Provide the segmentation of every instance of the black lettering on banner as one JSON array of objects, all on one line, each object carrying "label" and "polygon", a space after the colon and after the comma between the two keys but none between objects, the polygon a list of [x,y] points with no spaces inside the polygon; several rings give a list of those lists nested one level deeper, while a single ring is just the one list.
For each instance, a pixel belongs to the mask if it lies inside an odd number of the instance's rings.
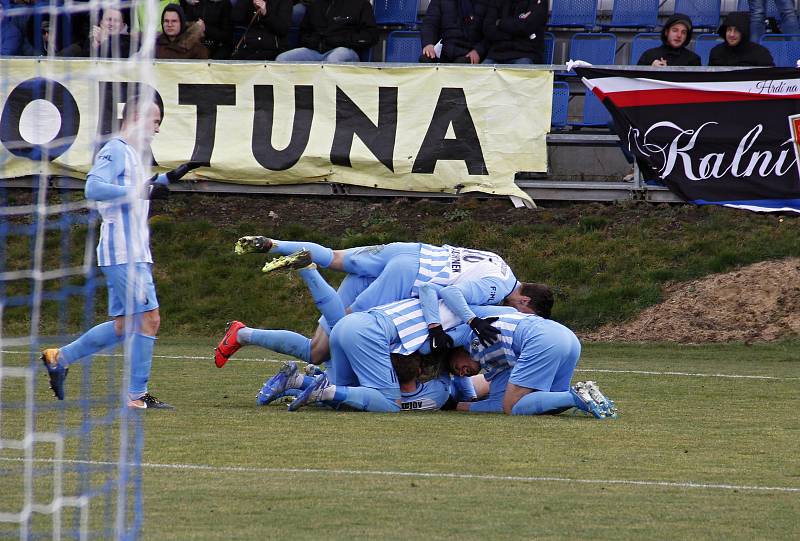
[{"label": "black lettering on banner", "polygon": [[394,87],[379,87],[378,125],[373,124],[367,115],[337,86],[336,91],[336,112],[335,131],[331,148],[330,159],[332,164],[352,167],[350,156],[354,135],[358,137],[381,163],[394,173],[393,162],[397,125],[397,105],[398,89]]},{"label": "black lettering on banner", "polygon": [[[463,89],[459,88],[442,88],[433,116],[412,169],[413,173],[433,174],[437,161],[464,161],[470,175],[488,175],[487,169],[475,126],[469,111]],[[455,139],[446,139],[447,129],[452,124]]]},{"label": "black lettering on banner", "polygon": [[278,150],[273,147],[272,142],[275,102],[274,97],[274,87],[270,85],[254,85],[254,111],[252,145],[253,156],[263,168],[275,171],[281,171],[291,168],[299,160],[308,144],[314,112],[313,93],[313,86],[307,85],[299,85],[294,87],[295,99],[295,107],[291,137],[288,146],[282,150]]},{"label": "black lettering on banner", "polygon": [[[75,140],[80,126],[80,114],[75,99],[66,87],[55,81],[44,78],[31,78],[17,85],[9,94],[0,117],[0,141],[13,155],[37,161],[44,158],[51,162],[69,149]],[[54,138],[45,144],[38,144],[25,140],[19,130],[23,112],[28,105],[35,100],[47,100],[55,106],[60,115],[60,127]]]},{"label": "black lettering on banner", "polygon": [[190,161],[210,162],[215,142],[216,129],[217,109],[219,105],[236,106],[236,84],[178,84],[178,104],[183,105],[196,105],[196,119],[195,144]]}]

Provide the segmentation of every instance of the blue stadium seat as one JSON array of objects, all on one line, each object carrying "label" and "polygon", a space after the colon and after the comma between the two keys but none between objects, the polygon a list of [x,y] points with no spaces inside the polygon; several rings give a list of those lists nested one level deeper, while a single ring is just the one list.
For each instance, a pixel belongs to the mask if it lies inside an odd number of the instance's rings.
[{"label": "blue stadium seat", "polygon": [[722,38],[717,34],[712,34],[701,34],[696,37],[694,45],[694,52],[700,56],[702,65],[706,66],[708,65],[710,50],[718,44],[723,42]]},{"label": "blue stadium seat", "polygon": [[644,52],[652,48],[662,46],[661,33],[639,33],[634,36],[631,42],[629,61],[629,65],[636,65]]},{"label": "blue stadium seat", "polygon": [[603,28],[642,28],[652,31],[658,24],[659,0],[614,0],[612,12],[612,17],[610,23],[602,25]]},{"label": "blue stadium seat", "polygon": [[688,15],[695,28],[717,29],[720,22],[720,0],[675,0],[675,5],[674,12]]},{"label": "blue stadium seat", "polygon": [[373,3],[376,23],[380,25],[397,25],[407,27],[412,27],[417,25],[417,15],[419,7],[419,0],[374,0]]},{"label": "blue stadium seat", "polygon": [[544,32],[544,64],[554,64],[554,57],[555,35],[550,32]]},{"label": "blue stadium seat", "polygon": [[552,11],[547,25],[550,27],[584,28],[587,32],[594,28],[596,19],[597,5],[597,0],[552,0]]},{"label": "blue stadium seat", "polygon": [[761,38],[760,43],[769,50],[777,67],[795,67],[798,59],[800,59],[800,35],[778,34],[766,34]]},{"label": "blue stadium seat", "polygon": [[[616,36],[612,33],[576,33],[571,37],[568,59],[575,60],[582,60],[595,65],[614,65],[616,52]],[[562,75],[575,75],[573,71],[559,73]]]},{"label": "blue stadium seat", "polygon": [[[767,0],[766,16],[778,19],[781,18],[774,0]],[[749,11],[748,0],[738,0],[737,11]]]},{"label": "blue stadium seat", "polygon": [[557,81],[553,83],[552,111],[551,118],[551,127],[556,128],[562,128],[567,125],[569,100],[569,83],[562,81]]},{"label": "blue stadium seat", "polygon": [[400,30],[390,32],[387,36],[385,62],[417,63],[422,51],[420,32],[411,30]]},{"label": "blue stadium seat", "polygon": [[580,122],[568,122],[569,125],[579,127],[607,127],[611,121],[611,117],[607,110],[600,100],[596,97],[592,91],[587,88],[584,94],[584,103],[582,119]]}]

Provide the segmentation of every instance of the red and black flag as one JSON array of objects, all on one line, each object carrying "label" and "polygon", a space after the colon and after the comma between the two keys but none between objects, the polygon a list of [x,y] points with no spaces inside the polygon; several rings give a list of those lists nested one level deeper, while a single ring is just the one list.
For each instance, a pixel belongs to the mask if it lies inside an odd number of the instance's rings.
[{"label": "red and black flag", "polygon": [[716,204],[759,211],[800,211],[800,149],[798,145],[800,126],[800,69],[766,68],[726,71],[614,70],[612,69],[574,68],[587,87],[593,91],[612,114],[622,144],[635,156],[646,179],[659,180],[685,200],[699,204]]}]

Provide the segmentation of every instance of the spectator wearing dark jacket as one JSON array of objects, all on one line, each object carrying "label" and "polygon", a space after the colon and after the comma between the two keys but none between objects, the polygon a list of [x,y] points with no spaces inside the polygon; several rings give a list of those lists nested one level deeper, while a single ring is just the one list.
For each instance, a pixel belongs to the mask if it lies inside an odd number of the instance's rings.
[{"label": "spectator wearing dark jacket", "polygon": [[[485,0],[431,0],[421,25],[422,54],[419,62],[468,63],[478,64],[486,55],[482,26],[486,10]],[[440,56],[436,56],[436,45],[441,41]]]},{"label": "spectator wearing dark jacket", "polygon": [[359,52],[371,48],[378,40],[378,30],[374,17],[373,8],[369,0],[317,0],[308,6],[300,28],[300,47],[280,54],[276,60],[289,62],[298,61],[354,62],[359,60]]},{"label": "spectator wearing dark jacket", "polygon": [[177,4],[168,4],[163,10],[161,20],[162,32],[156,40],[155,57],[161,59],[208,59],[208,52],[201,42],[202,36],[202,31],[198,25],[188,26],[182,8]]},{"label": "spectator wearing dark jacket", "polygon": [[489,5],[483,26],[483,32],[487,48],[487,53],[483,63],[541,64],[544,60],[544,35],[548,14],[548,0],[492,0]]},{"label": "spectator wearing dark jacket", "polygon": [[675,66],[701,66],[700,56],[687,48],[691,40],[693,27],[690,19],[687,15],[676,13],[668,18],[661,32],[662,45],[645,51],[638,60],[638,65],[648,65],[656,67]]},{"label": "spectator wearing dark jacket", "polygon": [[113,58],[128,58],[131,54],[131,38],[128,32],[128,26],[123,12],[114,8],[107,8],[102,11],[98,25],[92,27],[87,39],[81,42],[73,44],[59,52],[58,56]]},{"label": "spectator wearing dark jacket", "polygon": [[709,66],[774,66],[774,61],[770,53],[765,47],[750,41],[750,29],[749,12],[733,12],[728,14],[723,24],[719,27],[718,34],[726,41],[711,49],[709,57]]},{"label": "spectator wearing dark jacket", "polygon": [[[209,58],[217,59],[229,59],[232,52],[232,45],[231,2],[227,0],[180,0],[180,4],[185,14],[187,21],[200,26],[203,32],[202,42],[208,51]],[[243,2],[240,0],[237,5]]]},{"label": "spectator wearing dark jacket", "polygon": [[[21,17],[15,17],[14,12],[9,10],[10,4],[10,0],[0,0],[0,56],[10,56],[22,54],[24,41],[24,21],[21,21]],[[22,22],[22,25],[18,24]]]},{"label": "spectator wearing dark jacket", "polygon": [[233,58],[241,60],[275,60],[279,53],[288,49],[287,38],[291,22],[292,6],[291,0],[238,0],[233,12],[234,25],[245,28],[244,33],[236,45]]}]

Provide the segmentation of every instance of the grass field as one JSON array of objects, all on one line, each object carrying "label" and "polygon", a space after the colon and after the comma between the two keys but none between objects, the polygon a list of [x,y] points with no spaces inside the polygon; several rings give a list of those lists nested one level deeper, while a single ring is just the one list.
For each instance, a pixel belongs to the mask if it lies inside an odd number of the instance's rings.
[{"label": "grass field", "polygon": [[[392,415],[334,412],[309,409],[289,414],[281,404],[256,408],[254,397],[265,377],[277,371],[279,355],[255,348],[244,349],[221,370],[214,367],[210,355],[216,336],[159,340],[150,388],[154,394],[178,406],[175,412],[147,411],[144,458],[145,540],[358,539],[797,539],[800,535],[800,459],[796,450],[800,435],[797,392],[800,374],[796,342],[756,346],[586,345],[576,378],[597,380],[622,411],[617,421],[602,421],[566,414],[550,417],[509,417],[448,412]],[[3,433],[20,425],[19,411],[5,409],[2,418]],[[37,373],[36,400],[50,401],[45,374]],[[3,511],[13,504],[14,487],[4,486],[0,493]],[[25,355],[5,353],[4,365],[25,364]],[[8,451],[0,449],[3,470],[17,468]],[[17,392],[7,379],[2,390],[5,402]],[[74,387],[82,374],[77,367],[68,376]],[[3,537],[14,537],[4,524]]]}]

